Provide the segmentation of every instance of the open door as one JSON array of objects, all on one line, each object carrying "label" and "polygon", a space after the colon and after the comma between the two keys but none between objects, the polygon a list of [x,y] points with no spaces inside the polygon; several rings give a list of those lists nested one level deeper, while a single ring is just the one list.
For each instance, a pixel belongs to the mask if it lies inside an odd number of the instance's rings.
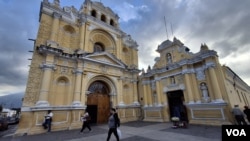
[{"label": "open door", "polygon": [[103,123],[107,123],[108,121],[109,116],[110,112],[110,96],[108,95],[109,91],[107,86],[106,83],[105,83],[101,81],[95,81],[90,85],[89,90],[92,93],[88,95],[87,102],[87,108],[92,118],[91,121],[93,123],[101,124]]}]

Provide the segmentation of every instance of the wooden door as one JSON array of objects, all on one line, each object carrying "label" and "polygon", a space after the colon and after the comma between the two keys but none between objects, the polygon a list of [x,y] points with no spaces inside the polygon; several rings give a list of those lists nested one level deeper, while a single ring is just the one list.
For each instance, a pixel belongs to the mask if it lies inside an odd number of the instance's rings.
[{"label": "wooden door", "polygon": [[99,94],[98,97],[98,112],[97,123],[107,123],[108,121],[109,116],[110,112],[110,108],[109,95],[103,94]]},{"label": "wooden door", "polygon": [[[96,110],[96,111],[89,111],[93,113],[91,116],[95,116],[94,119],[96,119],[96,123],[107,123],[109,117],[110,111],[110,96],[108,95],[109,91],[109,90],[105,82],[100,81],[96,81],[91,84],[88,90],[93,93],[88,95],[87,102],[87,106],[92,107],[97,107]],[[94,114],[95,112],[97,114]],[[93,108],[91,109],[93,110]]]},{"label": "wooden door", "polygon": [[[101,123],[99,124],[106,123],[107,123],[109,117],[110,111],[110,104],[109,95],[105,94],[96,93],[94,94],[89,94],[87,100],[87,107],[90,107],[97,106],[97,111],[89,111],[89,113],[92,113],[92,119],[95,119],[96,121],[96,123]],[[91,108],[91,109],[88,110],[95,110]]]}]

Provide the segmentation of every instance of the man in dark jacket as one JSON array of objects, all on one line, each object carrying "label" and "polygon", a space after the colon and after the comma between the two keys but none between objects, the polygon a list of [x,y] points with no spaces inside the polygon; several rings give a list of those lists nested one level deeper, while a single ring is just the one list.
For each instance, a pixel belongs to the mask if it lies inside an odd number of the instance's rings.
[{"label": "man in dark jacket", "polygon": [[235,105],[233,109],[232,108],[232,112],[239,126],[240,125],[247,125],[247,124],[244,118],[244,113],[240,110],[238,105]]},{"label": "man in dark jacket", "polygon": [[245,109],[243,111],[244,113],[247,117],[249,124],[250,122],[250,108],[249,110],[248,106],[244,106]]}]

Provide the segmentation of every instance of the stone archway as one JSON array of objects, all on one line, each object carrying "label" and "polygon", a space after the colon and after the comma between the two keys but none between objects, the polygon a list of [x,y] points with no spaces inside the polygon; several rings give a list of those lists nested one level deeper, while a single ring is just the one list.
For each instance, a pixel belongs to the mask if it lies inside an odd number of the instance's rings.
[{"label": "stone archway", "polygon": [[87,109],[92,118],[91,121],[93,123],[101,124],[103,123],[107,123],[110,111],[110,94],[109,96],[110,91],[109,87],[106,82],[99,80],[95,80],[97,81],[92,82],[89,87],[88,90],[90,92],[87,96]]}]

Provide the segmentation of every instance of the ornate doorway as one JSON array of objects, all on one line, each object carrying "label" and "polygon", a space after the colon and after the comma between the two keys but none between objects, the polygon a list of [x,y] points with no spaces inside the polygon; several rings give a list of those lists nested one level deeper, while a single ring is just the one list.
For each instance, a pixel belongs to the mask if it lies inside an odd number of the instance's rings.
[{"label": "ornate doorway", "polygon": [[180,114],[179,115],[182,121],[183,120],[187,120],[188,122],[188,118],[186,106],[182,103],[185,101],[184,98],[183,92],[182,90],[178,90],[176,91],[167,92],[169,107],[170,119],[175,116],[176,112]]},{"label": "ornate doorway", "polygon": [[101,81],[95,81],[90,85],[88,90],[90,93],[87,97],[87,108],[92,118],[91,121],[93,123],[99,123],[97,124],[107,123],[110,111],[110,98],[109,94],[110,92],[109,88],[105,82]]}]

